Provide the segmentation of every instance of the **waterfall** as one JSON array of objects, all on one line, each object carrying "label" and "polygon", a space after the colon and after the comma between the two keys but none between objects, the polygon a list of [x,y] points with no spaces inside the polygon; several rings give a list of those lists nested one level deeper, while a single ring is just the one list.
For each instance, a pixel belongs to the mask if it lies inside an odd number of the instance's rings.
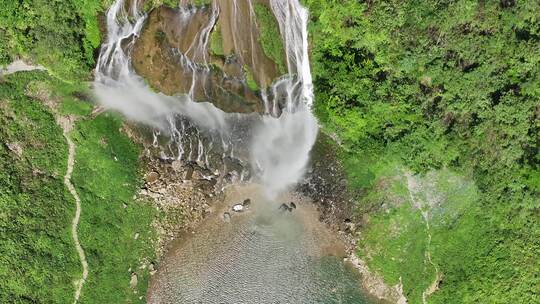
[{"label": "waterfall", "polygon": [[[288,74],[281,77],[268,88],[261,89],[260,96],[265,105],[267,115],[225,113],[209,102],[195,102],[196,90],[206,90],[210,73],[208,54],[209,37],[220,15],[220,2],[216,0],[209,7],[180,6],[179,31],[187,27],[192,17],[205,9],[211,9],[209,19],[199,30],[184,52],[179,49],[171,50],[183,68],[191,74],[191,83],[185,85],[190,89],[184,94],[169,96],[155,92],[134,70],[131,63],[131,51],[148,17],[140,11],[140,0],[132,0],[130,7],[126,9],[126,0],[116,0],[107,13],[107,39],[101,48],[96,69],[94,88],[99,101],[104,108],[120,112],[129,119],[155,128],[153,144],[157,145],[157,137],[163,134],[170,138],[168,152],[170,157],[192,161],[209,166],[208,155],[211,151],[222,153],[223,157],[237,158],[240,162],[249,163],[256,181],[264,185],[269,196],[275,196],[291,187],[302,178],[318,131],[317,121],[311,112],[313,97],[308,55],[307,34],[308,13],[297,0],[270,0],[271,10],[276,18],[285,48]],[[254,30],[245,31],[239,30],[233,37],[234,48],[244,47],[235,39],[236,35],[250,35],[250,48],[254,49]],[[247,0],[249,7],[249,24],[256,25],[251,0]],[[239,0],[233,0],[233,14],[237,13]],[[250,59],[252,64],[257,63],[252,50]],[[279,114],[278,104],[284,105]],[[250,176],[240,172],[236,172],[241,176]]]},{"label": "waterfall", "polygon": [[295,79],[288,82],[287,92],[294,92],[298,86],[299,91],[299,96],[295,96],[294,100],[290,100],[287,104],[287,108],[291,110],[295,102],[301,102],[308,107],[311,107],[313,102],[313,94],[312,81],[308,53],[308,36],[307,32],[308,10],[301,6],[298,0],[270,0],[271,7],[280,27],[280,32],[282,36],[287,54],[286,55],[288,70],[289,74],[296,76]]},{"label": "waterfall", "polygon": [[[279,25],[286,52],[286,57],[289,75],[274,84],[272,88],[274,99],[285,98],[285,109],[278,118],[267,116],[263,117],[262,122],[257,128],[251,150],[252,163],[256,165],[262,182],[270,193],[278,193],[297,182],[302,177],[309,158],[309,153],[316,139],[318,128],[318,123],[311,111],[313,96],[311,75],[308,55],[307,32],[308,13],[306,9],[301,6],[298,0],[270,0],[271,7]],[[273,112],[275,115],[277,101],[275,99]]]}]

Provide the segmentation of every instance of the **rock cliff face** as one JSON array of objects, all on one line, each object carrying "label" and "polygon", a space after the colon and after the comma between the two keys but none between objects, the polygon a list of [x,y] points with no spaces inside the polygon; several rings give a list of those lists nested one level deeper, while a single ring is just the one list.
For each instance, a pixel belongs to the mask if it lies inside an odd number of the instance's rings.
[{"label": "rock cliff face", "polygon": [[[205,6],[183,5],[178,8],[161,6],[151,10],[140,36],[135,42],[132,54],[132,63],[136,72],[146,80],[154,88],[168,95],[188,94],[197,102],[207,101],[226,112],[248,113],[253,112],[264,112],[264,89],[270,86],[274,80],[280,76],[278,64],[268,57],[262,44],[261,31],[266,31],[265,27],[274,26],[273,31],[277,31],[277,25],[266,22],[258,22],[256,10],[272,14],[266,1],[261,0],[249,1],[241,1],[219,0]],[[284,61],[284,50],[278,50],[281,54]],[[275,39],[281,44],[281,39],[278,35]]]}]

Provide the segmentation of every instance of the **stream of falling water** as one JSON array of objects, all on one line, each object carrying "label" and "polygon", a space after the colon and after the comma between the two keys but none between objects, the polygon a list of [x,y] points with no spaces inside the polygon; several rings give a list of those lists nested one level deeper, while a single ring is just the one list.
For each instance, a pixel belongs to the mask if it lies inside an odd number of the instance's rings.
[{"label": "stream of falling water", "polygon": [[[103,107],[120,112],[129,119],[154,127],[154,144],[158,146],[158,137],[164,135],[169,138],[168,149],[163,151],[166,157],[191,161],[210,166],[208,159],[209,151],[221,151],[223,158],[235,158],[250,167],[252,172],[241,176],[253,176],[252,181],[262,185],[255,191],[244,192],[234,199],[254,198],[256,210],[222,227],[224,223],[215,216],[203,225],[200,234],[182,242],[164,261],[162,268],[153,282],[149,298],[150,303],[365,303],[358,289],[358,279],[345,267],[340,258],[322,249],[329,244],[338,244],[318,221],[318,217],[306,203],[299,211],[285,217],[277,212],[277,198],[289,191],[304,175],[310,152],[318,133],[318,123],[311,111],[313,92],[308,54],[307,33],[308,11],[296,0],[272,0],[266,1],[277,21],[285,49],[288,74],[280,77],[268,88],[261,89],[260,96],[264,102],[266,115],[225,113],[208,102],[195,102],[195,92],[203,87],[209,77],[208,52],[209,36],[220,14],[220,5],[232,5],[232,28],[250,35],[251,49],[255,40],[253,30],[238,30],[235,17],[242,1],[249,6],[249,24],[256,24],[252,0],[213,1],[208,21],[195,36],[186,51],[173,50],[183,68],[192,75],[188,93],[176,97],[154,92],[134,70],[131,64],[130,52],[148,16],[140,11],[140,0],[132,0],[127,8],[125,0],[116,0],[107,13],[107,41],[102,46],[96,70],[95,91]],[[202,8],[182,5],[179,9],[178,27],[180,32]],[[253,64],[257,61],[253,51],[250,58],[241,58],[243,52],[239,52],[240,59]],[[250,47],[244,45],[232,35],[234,48]]]}]

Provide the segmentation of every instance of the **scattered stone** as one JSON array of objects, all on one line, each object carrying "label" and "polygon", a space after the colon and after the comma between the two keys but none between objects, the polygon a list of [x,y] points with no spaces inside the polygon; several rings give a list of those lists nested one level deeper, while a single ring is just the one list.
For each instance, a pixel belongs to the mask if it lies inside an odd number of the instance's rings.
[{"label": "scattered stone", "polygon": [[21,157],[23,153],[23,150],[19,143],[15,142],[11,143],[7,143],[7,146],[10,151],[14,153],[19,157]]},{"label": "scattered stone", "polygon": [[139,238],[140,234],[139,233],[135,233],[134,238],[136,240]]},{"label": "scattered stone", "polygon": [[248,209],[251,205],[251,199],[247,198],[249,199],[245,199],[242,204],[244,208]]},{"label": "scattered stone", "polygon": [[171,165],[173,170],[177,172],[178,172],[182,171],[183,167],[183,165],[182,161],[178,160],[174,160],[176,161],[173,161]]},{"label": "scattered stone", "polygon": [[278,209],[281,211],[287,211],[291,212],[292,211],[292,207],[291,207],[285,203],[282,203],[279,207]]},{"label": "scattered stone", "polygon": [[151,184],[155,182],[159,179],[159,174],[157,172],[153,171],[146,176],[146,182],[149,184]]},{"label": "scattered stone", "polygon": [[231,221],[231,214],[229,212],[225,212],[224,214],[223,212],[223,218],[224,222],[228,222],[227,223]]},{"label": "scattered stone", "polygon": [[422,76],[420,80],[421,85],[427,88],[431,87],[432,85],[432,78],[428,76]]},{"label": "scattered stone", "polygon": [[354,232],[356,229],[356,224],[352,222],[346,222],[345,225],[345,231],[352,232]]},{"label": "scattered stone", "polygon": [[125,203],[122,203],[122,207],[125,209],[129,206]]},{"label": "scattered stone", "polygon": [[130,287],[133,289],[137,287],[138,281],[138,277],[136,273],[132,273],[131,276],[130,283]]},{"label": "scattered stone", "polygon": [[236,204],[232,206],[232,210],[235,212],[243,212],[244,210],[244,208],[243,204]]}]

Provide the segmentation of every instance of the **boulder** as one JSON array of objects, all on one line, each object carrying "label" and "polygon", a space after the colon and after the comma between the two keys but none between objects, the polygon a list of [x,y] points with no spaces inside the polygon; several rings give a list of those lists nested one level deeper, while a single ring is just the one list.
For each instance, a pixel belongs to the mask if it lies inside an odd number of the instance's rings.
[{"label": "boulder", "polygon": [[283,212],[286,211],[292,212],[290,211],[292,211],[292,207],[291,207],[287,204],[286,203],[282,203],[279,207],[278,209]]},{"label": "boulder", "polygon": [[137,287],[138,281],[138,277],[136,273],[132,273],[130,281],[130,286],[133,290],[134,289]]},{"label": "boulder", "polygon": [[251,206],[251,199],[247,198],[249,199],[245,199],[242,204],[243,207],[247,209],[248,208]]},{"label": "boulder", "polygon": [[232,210],[235,212],[243,212],[245,208],[243,205],[244,204],[236,204],[232,206]]},{"label": "boulder", "polygon": [[148,184],[152,184],[156,182],[159,178],[159,174],[157,172],[153,171],[149,173],[148,173],[146,177],[146,181]]}]

